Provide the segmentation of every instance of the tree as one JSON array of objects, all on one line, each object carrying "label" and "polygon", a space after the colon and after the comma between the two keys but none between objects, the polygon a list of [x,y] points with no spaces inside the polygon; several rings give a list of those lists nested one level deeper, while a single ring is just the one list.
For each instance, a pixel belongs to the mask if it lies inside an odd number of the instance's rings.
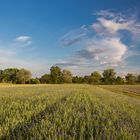
[{"label": "tree", "polygon": [[79,83],[79,81],[78,76],[75,76],[72,78],[72,82],[75,83]]},{"label": "tree", "polygon": [[84,83],[84,77],[81,76],[79,77],[78,78],[79,83]]},{"label": "tree", "polygon": [[90,84],[90,76],[84,76],[84,83],[89,84]]},{"label": "tree", "polygon": [[51,77],[50,74],[45,74],[41,76],[40,81],[40,82],[44,84],[47,83],[52,83]]},{"label": "tree", "polygon": [[31,78],[30,80],[25,83],[29,84],[40,84],[40,80],[37,78]]},{"label": "tree", "polygon": [[62,82],[61,76],[62,72],[61,74],[61,69],[57,66],[52,66],[50,70],[51,72],[50,77],[51,75],[52,81],[54,84],[57,84]]},{"label": "tree", "polygon": [[91,73],[90,80],[90,84],[100,84],[101,83],[101,79],[103,77],[99,74],[101,73],[98,73],[96,70],[96,72]]},{"label": "tree", "polygon": [[124,84],[124,79],[122,77],[118,76],[117,77],[115,83],[118,84]]},{"label": "tree", "polygon": [[83,83],[84,83],[84,78],[82,77],[74,76],[72,79],[73,83],[80,83],[78,84]]},{"label": "tree", "polygon": [[63,83],[72,83],[72,73],[68,70],[63,70],[62,75],[62,79]]},{"label": "tree", "polygon": [[3,77],[3,82],[13,83],[17,83],[18,79],[17,80],[17,75],[19,71],[19,69],[15,68],[7,68],[9,69],[6,69],[2,72],[3,74],[2,73]]},{"label": "tree", "polygon": [[135,84],[136,82],[136,78],[133,74],[129,73],[125,76],[126,82],[128,84]]},{"label": "tree", "polygon": [[103,76],[103,80],[105,83],[106,84],[114,84],[115,83],[116,75],[116,71],[115,73],[114,69],[106,69],[105,71],[104,69]]},{"label": "tree", "polygon": [[24,84],[31,79],[31,72],[28,70],[24,69],[20,69],[17,74],[17,79],[18,79],[17,83],[22,84]]}]

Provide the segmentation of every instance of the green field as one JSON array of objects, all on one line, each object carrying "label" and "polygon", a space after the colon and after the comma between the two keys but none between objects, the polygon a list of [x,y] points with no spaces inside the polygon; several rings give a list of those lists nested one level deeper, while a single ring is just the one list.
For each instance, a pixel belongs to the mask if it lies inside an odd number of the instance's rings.
[{"label": "green field", "polygon": [[107,140],[140,140],[140,100],[139,96],[140,86],[103,86],[81,85],[76,85],[72,84],[70,85],[34,85],[36,86],[28,85],[1,85],[0,88],[0,139],[5,140],[15,140],[13,139],[22,140],[64,140]]}]

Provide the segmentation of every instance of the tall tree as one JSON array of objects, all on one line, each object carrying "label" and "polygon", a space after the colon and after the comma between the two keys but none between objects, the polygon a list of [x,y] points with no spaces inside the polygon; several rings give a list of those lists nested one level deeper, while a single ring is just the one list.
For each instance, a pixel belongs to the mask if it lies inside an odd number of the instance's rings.
[{"label": "tall tree", "polygon": [[116,75],[116,71],[115,73],[114,69],[106,69],[105,71],[104,69],[103,75],[103,79],[106,85],[107,84],[114,84],[115,83]]},{"label": "tall tree", "polygon": [[13,83],[17,83],[18,79],[17,80],[17,75],[19,71],[19,69],[15,68],[7,68],[9,69],[5,69],[3,72],[3,82]]},{"label": "tall tree", "polygon": [[62,79],[61,81],[61,73],[62,75],[61,70],[58,66],[52,66],[50,70],[51,71],[51,75],[50,73],[52,80],[52,82],[55,84],[61,83]]},{"label": "tall tree", "polygon": [[31,79],[31,72],[28,70],[24,69],[20,69],[17,74],[17,76],[18,82],[16,83],[24,84]]},{"label": "tall tree", "polygon": [[62,75],[62,79],[63,83],[72,83],[72,73],[68,70],[63,70]]},{"label": "tall tree", "polygon": [[102,77],[100,73],[96,71],[96,72],[91,73],[90,80],[90,84],[100,84],[101,83],[101,79]]}]

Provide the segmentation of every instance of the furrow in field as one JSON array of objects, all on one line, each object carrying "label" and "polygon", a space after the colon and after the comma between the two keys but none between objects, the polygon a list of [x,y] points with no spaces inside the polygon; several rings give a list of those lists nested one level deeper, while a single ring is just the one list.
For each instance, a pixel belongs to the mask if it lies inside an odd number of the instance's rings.
[{"label": "furrow in field", "polygon": [[89,117],[90,113],[89,112],[91,107],[87,95],[84,93],[74,93],[59,101],[45,110],[40,114],[36,116],[34,116],[29,124],[26,124],[19,129],[19,128],[14,132],[6,138],[15,138],[15,140],[18,136],[18,139],[55,139],[53,138],[62,139],[82,139],[87,137],[91,137],[92,139],[92,133],[89,133],[90,129],[89,130],[90,122]]},{"label": "furrow in field", "polygon": [[57,94],[50,94],[44,93],[46,94],[42,94],[39,96],[28,97],[27,95],[26,99],[20,99],[18,100],[13,98],[15,97],[9,98],[11,97],[4,98],[4,100],[1,99],[2,102],[0,104],[1,104],[0,111],[0,137],[2,137],[4,135],[9,135],[13,129],[17,127],[18,126],[25,125],[23,124],[29,121],[27,120],[31,120],[33,116],[37,115],[39,113],[45,109],[52,104],[53,104],[58,100],[62,98],[68,94],[60,94],[58,97]]},{"label": "furrow in field", "polygon": [[[139,108],[140,106],[136,106],[130,103],[129,105],[129,97],[122,95],[122,97],[121,97],[114,93],[110,93],[106,90],[98,89],[96,90],[95,90],[94,94],[90,94],[91,98],[93,102],[93,119],[94,123],[93,126],[95,129],[95,138],[98,139],[114,139],[112,140],[119,139],[138,139],[140,135],[140,112]],[[96,95],[96,99],[95,97]]]},{"label": "furrow in field", "polygon": [[[23,138],[27,136],[29,131],[34,127],[35,127],[35,125],[40,123],[41,120],[45,118],[46,115],[51,113],[52,110],[55,111],[55,108],[59,102],[62,103],[66,101],[67,100],[67,96],[69,95],[66,95],[64,96],[58,100],[58,99],[53,102],[52,99],[50,104],[47,104],[46,108],[43,108],[45,109],[41,111],[37,114],[33,114],[32,112],[32,115],[28,121],[26,121],[23,123],[19,123],[15,128],[11,128],[11,129],[7,134],[2,136],[1,139],[7,139],[5,140],[10,139],[8,140],[15,139],[25,139]],[[43,103],[40,103],[40,105],[43,105]],[[47,100],[46,101],[47,103]]]}]

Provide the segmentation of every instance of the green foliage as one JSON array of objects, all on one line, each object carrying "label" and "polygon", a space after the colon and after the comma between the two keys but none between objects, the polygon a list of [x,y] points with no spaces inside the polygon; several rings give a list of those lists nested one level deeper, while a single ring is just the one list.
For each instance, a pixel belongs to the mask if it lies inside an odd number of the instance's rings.
[{"label": "green foliage", "polygon": [[10,68],[6,69],[2,71],[1,69],[0,71],[0,82],[11,83],[16,83],[25,84],[26,82],[26,81],[30,80],[31,76],[31,72],[25,69]]},{"label": "green foliage", "polygon": [[72,80],[74,84],[75,83],[79,83],[79,81],[78,76],[74,76]]},{"label": "green foliage", "polygon": [[114,84],[115,83],[116,75],[116,71],[115,73],[114,69],[106,69],[105,71],[104,69],[103,75],[103,79],[105,84]]},{"label": "green foliage", "polygon": [[50,70],[50,74],[45,74],[40,77],[41,78],[33,79],[31,76],[31,72],[25,69],[9,68],[4,70],[0,70],[0,83],[7,83],[22,84],[26,84],[24,83],[31,84],[40,84],[38,83],[47,84],[52,84],[71,83],[76,83],[80,84],[82,83],[98,85],[103,84],[111,85],[118,84],[140,84],[140,75],[136,76],[133,76],[135,75],[129,73],[123,78],[119,76],[116,77],[116,73],[114,69],[107,69],[102,72],[103,78],[101,75],[97,70],[89,75],[83,76],[74,76],[73,78],[71,71],[67,70],[61,70],[61,68],[57,66],[52,66]]},{"label": "green foliage", "polygon": [[31,72],[25,69],[20,69],[22,70],[19,70],[16,76],[17,78],[17,83],[22,84],[24,84],[31,79]]},{"label": "green foliage", "polygon": [[62,69],[57,66],[52,66],[50,70],[51,71],[50,75],[53,83],[56,84],[58,84],[62,82],[61,75],[62,75],[61,70]]},{"label": "green foliage", "polygon": [[29,84],[40,84],[40,80],[37,78],[31,78],[30,80],[25,83]]},{"label": "green foliage", "polygon": [[82,77],[74,76],[72,80],[74,84],[75,83],[80,83],[78,84],[84,83],[84,78]]},{"label": "green foliage", "polygon": [[18,81],[18,76],[17,75],[19,71],[19,69],[15,68],[7,68],[9,69],[5,69],[2,73],[3,77],[3,81],[2,79],[3,82],[12,83],[17,83]]},{"label": "green foliage", "polygon": [[115,81],[116,84],[124,84],[125,83],[124,78],[123,78],[119,76],[118,75]]},{"label": "green foliage", "polygon": [[52,80],[50,74],[45,74],[41,76],[40,81],[40,82],[44,84],[48,83],[52,83]]},{"label": "green foliage", "polygon": [[101,83],[102,75],[101,77],[100,73],[96,72],[92,72],[94,73],[91,73],[90,80],[90,84],[95,84],[96,85]]},{"label": "green foliage", "polygon": [[90,84],[90,77],[92,76],[84,76],[84,83]]},{"label": "green foliage", "polygon": [[128,73],[125,77],[127,85],[128,84],[135,84],[136,82],[136,77],[132,74]]},{"label": "green foliage", "polygon": [[62,79],[63,83],[72,83],[72,73],[68,70],[63,70],[62,75]]}]

